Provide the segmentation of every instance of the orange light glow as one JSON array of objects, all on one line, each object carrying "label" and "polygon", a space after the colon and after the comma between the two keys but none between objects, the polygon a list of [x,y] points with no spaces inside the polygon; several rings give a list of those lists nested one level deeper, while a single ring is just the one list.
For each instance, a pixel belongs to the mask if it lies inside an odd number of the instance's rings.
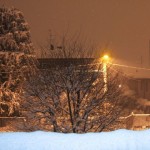
[{"label": "orange light glow", "polygon": [[104,55],[103,58],[104,60],[108,60],[109,58],[109,56],[108,55]]}]

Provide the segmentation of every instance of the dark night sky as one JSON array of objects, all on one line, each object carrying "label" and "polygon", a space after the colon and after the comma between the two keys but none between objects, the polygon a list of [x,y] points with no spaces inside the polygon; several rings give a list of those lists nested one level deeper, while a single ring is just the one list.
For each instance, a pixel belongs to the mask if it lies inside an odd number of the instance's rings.
[{"label": "dark night sky", "polygon": [[21,10],[24,14],[31,28],[32,39],[35,44],[44,41],[48,36],[48,30],[50,29],[56,33],[64,33],[69,27],[69,31],[74,33],[80,31],[87,37],[88,37],[103,47],[107,44],[109,49],[112,49],[116,60],[120,60],[124,63],[140,66],[140,61],[141,55],[143,58],[143,67],[148,67],[148,60],[150,33],[150,0],[0,0],[0,4],[4,4],[7,6],[13,6]]}]

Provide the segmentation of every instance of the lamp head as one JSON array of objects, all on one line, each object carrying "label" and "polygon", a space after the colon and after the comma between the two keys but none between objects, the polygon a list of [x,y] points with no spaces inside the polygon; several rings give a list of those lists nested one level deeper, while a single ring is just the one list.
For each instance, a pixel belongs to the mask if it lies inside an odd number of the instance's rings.
[{"label": "lamp head", "polygon": [[102,58],[101,58],[103,62],[108,62],[110,59],[109,55],[105,54],[105,56],[104,54]]},{"label": "lamp head", "polygon": [[109,58],[109,57],[106,53],[103,57],[103,60],[108,60]]}]

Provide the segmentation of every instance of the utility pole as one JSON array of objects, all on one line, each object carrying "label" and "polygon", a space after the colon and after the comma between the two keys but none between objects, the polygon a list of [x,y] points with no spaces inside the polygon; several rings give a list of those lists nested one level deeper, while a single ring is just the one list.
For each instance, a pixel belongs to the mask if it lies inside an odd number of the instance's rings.
[{"label": "utility pole", "polygon": [[141,67],[143,67],[143,57],[141,55],[140,60]]},{"label": "utility pole", "polygon": [[54,34],[53,36],[51,30],[49,30],[49,49],[51,50],[55,50],[54,41]]},{"label": "utility pole", "polygon": [[149,39],[149,44],[148,57],[148,64],[150,68],[150,41]]}]

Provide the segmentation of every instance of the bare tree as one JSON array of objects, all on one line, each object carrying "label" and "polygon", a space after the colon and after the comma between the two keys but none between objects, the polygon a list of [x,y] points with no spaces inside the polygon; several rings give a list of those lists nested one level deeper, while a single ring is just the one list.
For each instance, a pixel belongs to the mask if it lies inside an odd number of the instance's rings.
[{"label": "bare tree", "polygon": [[[72,59],[78,55],[73,56],[73,52],[77,53],[84,52],[81,45],[77,40],[73,41],[69,41],[69,46],[65,43],[63,38],[63,47],[68,47],[61,51],[61,55],[65,55],[65,58],[61,59],[53,59],[53,65],[49,68],[39,70],[36,76],[35,76],[27,82],[25,86],[26,88],[25,96],[27,100],[23,105],[24,114],[26,114],[28,119],[27,124],[29,126],[30,130],[43,129],[49,130],[57,132],[72,132],[76,133],[91,132],[100,132],[108,128],[119,116],[122,109],[121,102],[127,98],[124,94],[123,88],[119,88],[120,83],[122,82],[122,78],[119,72],[113,71],[112,66],[107,66],[107,84],[104,80],[103,65],[101,61],[97,59],[84,58],[76,59]],[[59,61],[61,64],[56,65]],[[107,85],[107,90],[105,89]]]}]

